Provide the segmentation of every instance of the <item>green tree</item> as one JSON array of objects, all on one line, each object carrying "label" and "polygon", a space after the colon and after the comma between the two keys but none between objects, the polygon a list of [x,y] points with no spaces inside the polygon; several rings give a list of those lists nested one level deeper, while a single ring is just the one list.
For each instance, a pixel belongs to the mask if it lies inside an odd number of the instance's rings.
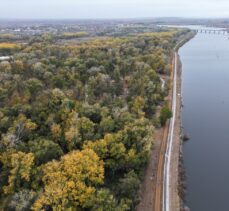
[{"label": "green tree", "polygon": [[89,119],[85,117],[81,117],[83,118],[79,118],[77,126],[78,128],[79,134],[81,138],[82,141],[87,140],[93,139],[94,133],[94,128],[95,124]]},{"label": "green tree", "polygon": [[40,91],[43,87],[43,83],[39,80],[35,78],[32,78],[27,81],[26,82],[26,86],[28,89],[32,97],[34,97],[34,95],[36,95],[38,91]]},{"label": "green tree", "polygon": [[119,203],[117,200],[114,196],[109,190],[104,188],[97,191],[96,196],[92,199],[90,209],[93,211],[125,211],[130,210],[130,200],[121,200]]},{"label": "green tree", "polygon": [[167,123],[165,122],[172,117],[172,111],[166,106],[162,108],[160,112],[160,117],[159,117],[161,125],[163,126]]},{"label": "green tree", "polygon": [[27,146],[28,150],[34,154],[35,160],[36,165],[40,165],[46,163],[51,160],[60,158],[63,154],[63,152],[59,145],[50,140],[44,139],[34,139],[36,140],[29,141]]},{"label": "green tree", "polygon": [[137,196],[137,192],[139,188],[140,182],[140,181],[137,174],[132,170],[126,174],[125,175],[123,179],[122,177],[119,181],[119,182],[116,192],[117,190],[117,193],[122,195],[122,197],[133,198],[135,198]]}]

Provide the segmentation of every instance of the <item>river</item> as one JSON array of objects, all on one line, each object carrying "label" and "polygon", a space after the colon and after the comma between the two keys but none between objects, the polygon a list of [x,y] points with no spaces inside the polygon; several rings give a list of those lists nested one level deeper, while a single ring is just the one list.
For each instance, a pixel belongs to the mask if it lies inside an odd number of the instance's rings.
[{"label": "river", "polygon": [[184,129],[191,137],[190,141],[186,142],[183,147],[184,159],[184,166],[187,178],[186,182],[187,186],[186,204],[193,211],[229,211],[229,40],[227,35],[205,34],[197,34],[194,38],[184,45],[179,51],[182,64],[182,94],[184,107],[182,113],[182,122]]}]

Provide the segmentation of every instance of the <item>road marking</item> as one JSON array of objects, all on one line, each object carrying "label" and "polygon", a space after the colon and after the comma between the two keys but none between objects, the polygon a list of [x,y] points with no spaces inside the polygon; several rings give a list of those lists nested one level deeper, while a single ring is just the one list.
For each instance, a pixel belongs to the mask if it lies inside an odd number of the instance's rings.
[{"label": "road marking", "polygon": [[[173,113],[173,116],[164,128],[162,141],[161,144],[158,161],[156,177],[156,184],[154,200],[154,211],[170,211],[170,174],[171,160],[171,156],[173,144],[173,137],[175,121],[176,116],[177,84],[177,62],[178,56],[177,49],[179,45],[184,41],[182,40],[181,42],[176,45],[174,49],[173,62],[173,72],[171,76],[172,77],[173,85],[171,92],[172,99],[171,100],[171,109]],[[161,185],[159,185],[159,180],[160,182]]]},{"label": "road marking", "polygon": [[176,82],[177,78],[177,52],[175,52],[174,57],[174,68],[173,85],[172,104],[172,111],[173,115],[169,123],[169,130],[167,146],[166,152],[167,156],[165,157],[164,168],[164,186],[163,190],[164,194],[163,193],[164,198],[163,201],[164,201],[163,205],[164,204],[163,210],[165,211],[169,211],[170,209],[170,174],[171,160],[171,156],[173,144],[173,139],[174,129],[176,114],[176,96],[177,86]]}]

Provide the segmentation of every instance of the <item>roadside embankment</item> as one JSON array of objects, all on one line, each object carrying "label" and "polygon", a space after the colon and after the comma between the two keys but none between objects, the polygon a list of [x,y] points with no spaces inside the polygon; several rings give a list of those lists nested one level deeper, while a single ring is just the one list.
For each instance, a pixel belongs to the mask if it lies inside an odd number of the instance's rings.
[{"label": "roadside embankment", "polygon": [[[165,201],[163,197],[164,195],[165,184],[164,175],[165,167],[164,169],[166,153],[168,155],[166,152],[167,147],[169,143],[168,138],[170,128],[170,124],[168,121],[164,128],[159,128],[154,131],[154,146],[151,152],[148,165],[145,172],[145,176],[142,185],[140,193],[140,202],[136,210],[139,211],[162,211]],[[168,191],[170,200],[169,205],[170,211],[179,211],[181,207],[181,201],[179,191],[179,167],[181,144],[181,89],[181,70],[180,66],[178,62],[179,58],[177,53],[178,49],[195,36],[195,32],[190,32],[185,36],[179,44],[174,48],[173,71],[170,79],[171,83],[171,87],[169,93],[166,99],[170,102],[168,104],[172,106],[173,97],[177,98],[177,102],[175,111],[175,118],[174,129],[172,135],[174,142],[172,142],[172,149],[169,154],[171,154],[170,159],[169,170],[169,175],[170,180],[169,191]],[[178,94],[173,95],[174,91],[172,87],[175,85]],[[173,80],[175,74],[176,76],[176,80]]]},{"label": "roadside embankment", "polygon": [[[182,158],[182,115],[181,117],[182,111],[182,64],[180,58],[178,53],[177,60],[177,80],[175,86],[176,84],[177,90],[177,95],[173,97],[177,97],[175,122],[174,129],[173,140],[173,144],[171,156],[171,161],[170,172],[171,170],[170,179],[170,196],[171,200],[170,209],[172,211],[179,211],[181,210],[183,206],[184,192],[184,188],[182,180],[183,173],[183,169],[181,168]],[[178,52],[181,47],[195,36],[197,34],[194,32],[190,32],[185,39],[176,46],[175,51]]]}]

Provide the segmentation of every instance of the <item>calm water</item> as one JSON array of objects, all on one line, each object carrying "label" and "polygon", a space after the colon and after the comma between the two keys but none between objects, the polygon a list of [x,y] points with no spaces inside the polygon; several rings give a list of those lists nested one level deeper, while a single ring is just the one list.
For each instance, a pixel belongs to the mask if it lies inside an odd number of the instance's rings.
[{"label": "calm water", "polygon": [[183,82],[182,86],[184,108],[183,109],[183,121],[184,131],[188,133],[191,137],[190,141],[184,144],[183,153],[184,151],[184,161],[187,177],[187,186],[188,190],[187,197],[187,204],[191,209],[191,211],[229,211],[229,38],[225,35],[220,35],[198,34],[197,36],[180,49],[179,53],[181,58],[183,69],[183,74],[182,78]]}]

